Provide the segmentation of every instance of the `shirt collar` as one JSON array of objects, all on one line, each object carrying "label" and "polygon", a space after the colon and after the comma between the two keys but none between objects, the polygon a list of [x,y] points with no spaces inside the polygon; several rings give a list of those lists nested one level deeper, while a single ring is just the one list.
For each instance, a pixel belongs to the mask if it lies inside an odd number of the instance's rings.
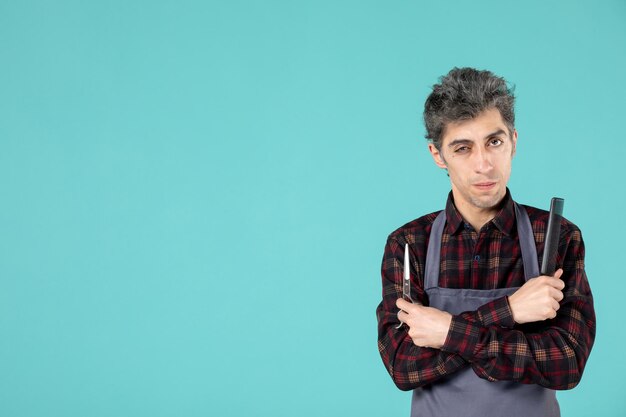
[{"label": "shirt collar", "polygon": [[[514,203],[507,187],[506,193],[500,204],[501,208],[495,216],[490,222],[505,235],[510,236],[514,229],[515,223],[515,214]],[[456,234],[461,228],[465,227],[465,222],[455,206],[452,191],[450,191],[446,205],[447,232],[450,234]]]}]

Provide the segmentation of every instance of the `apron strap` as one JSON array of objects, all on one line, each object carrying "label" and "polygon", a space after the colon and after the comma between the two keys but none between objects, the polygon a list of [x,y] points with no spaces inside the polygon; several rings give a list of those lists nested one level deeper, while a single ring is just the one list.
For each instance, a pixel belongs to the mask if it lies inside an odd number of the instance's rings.
[{"label": "apron strap", "polygon": [[[539,276],[539,269],[535,242],[531,224],[527,213],[525,209],[514,202],[516,221],[520,246],[524,269],[525,280]],[[424,288],[426,289],[438,287],[440,267],[440,256],[443,231],[446,221],[445,210],[442,210],[435,219],[432,226],[426,256],[424,276]]]},{"label": "apron strap", "polygon": [[515,211],[517,223],[518,237],[523,260],[525,279],[527,281],[532,278],[536,277],[540,275],[539,270],[536,246],[535,243],[531,223],[526,210],[514,202]]},{"label": "apron strap", "polygon": [[442,210],[434,221],[432,226],[426,256],[424,278],[424,288],[426,289],[438,287],[438,283],[440,268],[440,262],[441,242],[446,219],[445,210]]}]

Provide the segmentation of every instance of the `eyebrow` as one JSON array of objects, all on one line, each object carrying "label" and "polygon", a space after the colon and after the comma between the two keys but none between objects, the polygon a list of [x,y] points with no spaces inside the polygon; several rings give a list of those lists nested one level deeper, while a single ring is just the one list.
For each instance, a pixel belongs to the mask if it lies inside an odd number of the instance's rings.
[{"label": "eyebrow", "polygon": [[[473,143],[474,142],[468,139],[459,138],[452,141],[448,144],[448,147],[453,147],[460,144],[464,145],[468,145]],[[492,137],[501,135],[506,133],[503,129],[499,129],[495,131],[486,135],[484,139],[488,139]]]}]

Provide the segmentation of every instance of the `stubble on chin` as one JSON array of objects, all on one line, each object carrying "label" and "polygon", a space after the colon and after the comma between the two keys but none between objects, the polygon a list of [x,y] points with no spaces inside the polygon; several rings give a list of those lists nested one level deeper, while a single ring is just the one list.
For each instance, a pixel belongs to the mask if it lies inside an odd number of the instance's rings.
[{"label": "stubble on chin", "polygon": [[469,201],[476,207],[482,209],[495,209],[500,203],[506,194],[503,192],[493,196],[485,196],[481,198],[476,196],[470,196]]},{"label": "stubble on chin", "polygon": [[501,199],[494,197],[487,199],[471,198],[471,203],[476,207],[482,209],[491,209],[495,208],[498,204],[500,200]]}]

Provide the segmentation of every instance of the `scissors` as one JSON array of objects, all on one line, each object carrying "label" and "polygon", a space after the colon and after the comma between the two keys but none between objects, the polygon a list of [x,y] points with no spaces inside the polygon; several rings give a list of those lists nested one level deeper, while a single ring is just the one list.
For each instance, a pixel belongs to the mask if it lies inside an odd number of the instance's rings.
[{"label": "scissors", "polygon": [[[410,294],[410,263],[408,243],[405,243],[405,250],[403,264],[404,268],[403,281],[403,298],[411,302],[411,303],[415,303]],[[399,329],[403,324],[402,321],[395,329]]]}]

